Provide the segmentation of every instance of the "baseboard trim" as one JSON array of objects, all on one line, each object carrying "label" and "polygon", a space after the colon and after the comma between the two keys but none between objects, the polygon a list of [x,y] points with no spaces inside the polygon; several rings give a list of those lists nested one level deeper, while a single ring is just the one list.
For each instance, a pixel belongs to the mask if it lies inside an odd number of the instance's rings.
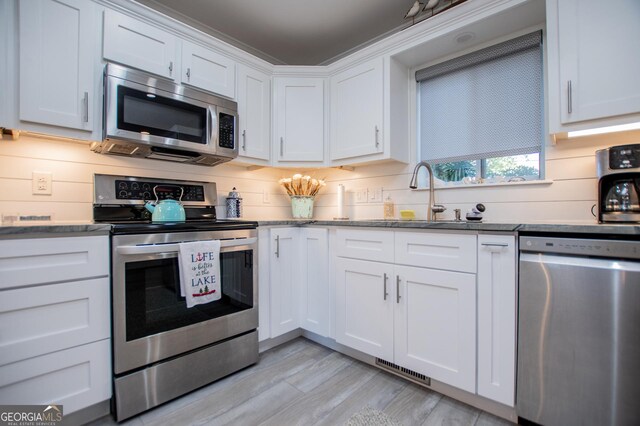
[{"label": "baseboard trim", "polygon": [[101,402],[79,410],[67,415],[65,414],[61,422],[56,424],[60,426],[70,426],[83,425],[106,416],[110,416],[111,414],[110,400],[106,400]]},{"label": "baseboard trim", "polygon": [[259,353],[263,352],[283,344],[296,338],[301,336],[303,333],[302,329],[298,328],[298,329],[291,331],[277,337],[263,340],[259,342]]}]

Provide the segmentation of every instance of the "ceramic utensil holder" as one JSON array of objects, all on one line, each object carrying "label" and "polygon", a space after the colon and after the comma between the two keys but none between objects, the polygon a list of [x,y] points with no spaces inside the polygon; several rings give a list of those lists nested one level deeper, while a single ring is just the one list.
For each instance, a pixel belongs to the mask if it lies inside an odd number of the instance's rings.
[{"label": "ceramic utensil holder", "polygon": [[314,196],[309,196],[295,195],[290,197],[291,199],[292,214],[294,219],[311,219],[313,215],[313,210]]}]

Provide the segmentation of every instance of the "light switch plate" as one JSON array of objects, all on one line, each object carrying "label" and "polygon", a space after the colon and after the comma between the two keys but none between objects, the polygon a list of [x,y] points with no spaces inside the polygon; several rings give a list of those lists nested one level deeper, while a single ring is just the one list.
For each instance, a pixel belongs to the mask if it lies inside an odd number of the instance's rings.
[{"label": "light switch plate", "polygon": [[368,192],[367,188],[362,188],[358,189],[354,189],[355,201],[357,203],[366,203],[368,199]]},{"label": "light switch plate", "polygon": [[52,195],[52,176],[51,172],[38,172],[34,171],[32,174],[32,193],[35,195]]},{"label": "light switch plate", "polygon": [[382,202],[382,198],[383,188],[381,187],[377,187],[373,188],[369,188],[368,191],[368,201],[372,203],[378,202]]}]

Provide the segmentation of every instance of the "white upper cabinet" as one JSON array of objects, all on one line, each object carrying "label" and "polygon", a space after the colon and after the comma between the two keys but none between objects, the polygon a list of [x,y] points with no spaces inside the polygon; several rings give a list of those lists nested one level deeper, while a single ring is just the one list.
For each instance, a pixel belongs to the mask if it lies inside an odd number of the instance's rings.
[{"label": "white upper cabinet", "polygon": [[239,156],[250,160],[258,160],[256,164],[264,164],[270,159],[271,97],[271,79],[269,75],[243,65],[238,64],[237,75],[237,86],[238,118],[239,127],[238,134],[240,139]]},{"label": "white upper cabinet", "polygon": [[[177,37],[166,30],[147,24],[136,19],[107,9],[104,20],[103,55],[105,59],[174,80],[178,82],[230,98],[235,98],[236,63],[232,59],[217,52]],[[181,54],[176,53],[181,49]]]},{"label": "white upper cabinet", "polygon": [[176,48],[176,38],[169,32],[116,12],[106,9],[104,16],[103,56],[107,60],[115,62],[171,79],[175,79],[177,73]]},{"label": "white upper cabinet", "polygon": [[231,98],[235,98],[235,62],[229,58],[218,53],[186,41],[182,41],[182,52],[181,79],[182,83],[186,84]]},{"label": "white upper cabinet", "polygon": [[275,81],[273,121],[274,125],[273,138],[274,157],[278,163],[306,163],[311,165],[323,162],[324,158],[324,78],[297,77],[293,78],[276,77]]},{"label": "white upper cabinet", "polygon": [[92,131],[94,118],[94,98],[99,95],[94,88],[94,64],[99,57],[94,48],[94,42],[96,35],[94,10],[95,4],[82,0],[39,0],[19,2],[19,50],[20,54],[19,69],[20,74],[19,119],[23,121],[46,124],[68,128]]},{"label": "white upper cabinet", "polygon": [[[640,113],[640,46],[640,3],[636,0],[615,0],[604,3],[595,0],[547,0],[547,19],[549,48],[550,132],[555,133],[568,130],[561,125]],[[606,122],[591,123],[591,127],[618,123]]]},{"label": "white upper cabinet", "polygon": [[383,58],[381,57],[356,66],[331,77],[331,151],[330,155],[332,160],[349,158],[383,152]]}]

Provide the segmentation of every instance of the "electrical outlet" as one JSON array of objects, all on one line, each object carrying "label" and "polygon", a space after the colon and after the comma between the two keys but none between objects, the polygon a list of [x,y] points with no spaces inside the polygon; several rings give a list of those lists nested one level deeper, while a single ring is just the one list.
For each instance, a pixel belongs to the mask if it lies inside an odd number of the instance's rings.
[{"label": "electrical outlet", "polygon": [[51,172],[38,172],[34,171],[32,174],[32,193],[35,195],[52,195],[52,176]]},{"label": "electrical outlet", "polygon": [[354,190],[355,198],[355,202],[358,203],[366,203],[368,198],[368,192],[366,188],[361,188],[363,189],[356,189]]},{"label": "electrical outlet", "polygon": [[263,189],[263,203],[265,204],[269,204],[270,202],[270,195],[267,189]]},{"label": "electrical outlet", "polygon": [[382,202],[382,196],[383,188],[381,187],[378,187],[374,188],[369,188],[368,191],[368,202],[374,203],[377,202]]}]

